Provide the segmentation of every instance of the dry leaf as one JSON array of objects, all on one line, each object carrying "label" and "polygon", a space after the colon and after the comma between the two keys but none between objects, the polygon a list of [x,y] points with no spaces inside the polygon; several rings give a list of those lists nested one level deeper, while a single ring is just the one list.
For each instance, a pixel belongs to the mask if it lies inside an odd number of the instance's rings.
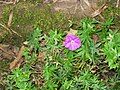
[{"label": "dry leaf", "polygon": [[77,34],[77,30],[75,30],[71,28],[69,29],[71,30],[66,33],[76,35]]},{"label": "dry leaf", "polygon": [[97,42],[99,39],[98,35],[94,35],[92,36],[94,43],[98,43]]},{"label": "dry leaf", "polygon": [[39,62],[40,61],[44,61],[45,55],[45,53],[43,52],[39,52],[38,57]]},{"label": "dry leaf", "polygon": [[14,61],[10,63],[10,69],[19,68],[21,64],[23,61],[23,59],[18,60],[20,61],[16,60],[14,60]]},{"label": "dry leaf", "polygon": [[10,63],[10,69],[14,69],[15,68],[20,67],[20,66],[23,61],[22,56],[22,52],[24,51],[25,47],[23,45],[20,49],[19,53],[18,54],[18,55],[14,61]]}]

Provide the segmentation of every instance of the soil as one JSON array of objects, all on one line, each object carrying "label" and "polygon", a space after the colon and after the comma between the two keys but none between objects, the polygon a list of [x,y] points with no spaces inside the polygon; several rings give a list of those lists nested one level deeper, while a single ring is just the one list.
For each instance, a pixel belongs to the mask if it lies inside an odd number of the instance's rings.
[{"label": "soil", "polygon": [[52,7],[56,10],[54,11],[63,11],[63,12],[76,17],[83,18],[85,16],[91,16],[92,12],[94,12],[95,8],[97,8],[97,4],[98,0],[88,0],[88,1],[88,5],[87,2],[83,1],[85,0],[58,0],[54,3],[54,7]]}]

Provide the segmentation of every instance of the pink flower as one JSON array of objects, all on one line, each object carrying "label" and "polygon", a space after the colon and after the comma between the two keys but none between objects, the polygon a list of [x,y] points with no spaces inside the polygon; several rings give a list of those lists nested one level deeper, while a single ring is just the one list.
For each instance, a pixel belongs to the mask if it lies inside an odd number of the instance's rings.
[{"label": "pink flower", "polygon": [[64,46],[70,50],[74,51],[74,50],[78,49],[81,45],[81,39],[80,41],[79,37],[76,36],[71,34],[68,34],[66,37],[64,42],[63,43]]}]

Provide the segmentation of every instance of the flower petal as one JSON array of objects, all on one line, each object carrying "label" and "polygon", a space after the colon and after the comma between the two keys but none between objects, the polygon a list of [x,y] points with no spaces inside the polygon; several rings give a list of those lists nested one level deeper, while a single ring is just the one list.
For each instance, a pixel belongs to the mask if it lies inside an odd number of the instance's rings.
[{"label": "flower petal", "polygon": [[76,50],[76,46],[75,48],[74,46],[70,44],[70,47],[69,45],[68,49],[74,51],[72,50]]},{"label": "flower petal", "polygon": [[77,39],[74,39],[74,43],[75,42],[79,44],[81,44],[81,42],[79,38],[75,38]]},{"label": "flower petal", "polygon": [[68,48],[71,46],[71,43],[65,43],[65,47]]}]

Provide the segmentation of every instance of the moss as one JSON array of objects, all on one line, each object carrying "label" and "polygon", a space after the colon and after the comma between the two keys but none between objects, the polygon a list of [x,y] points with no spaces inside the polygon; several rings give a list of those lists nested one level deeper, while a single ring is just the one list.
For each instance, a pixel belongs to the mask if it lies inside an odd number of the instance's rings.
[{"label": "moss", "polygon": [[[55,12],[52,8],[52,4],[50,4],[46,5],[41,3],[43,1],[41,0],[36,0],[38,1],[31,0],[29,1],[25,1],[27,2],[22,1],[18,3],[15,7],[13,11],[14,13],[11,27],[10,28],[12,29],[22,36],[23,37],[20,37],[14,34],[13,35],[9,35],[8,32],[1,36],[5,38],[1,38],[0,42],[5,42],[10,43],[14,45],[20,45],[23,41],[27,40],[26,39],[29,35],[34,29],[34,28],[39,27],[43,30],[44,33],[46,33],[52,29],[59,29],[64,31],[69,30],[69,19],[73,22],[75,23],[75,27],[72,27],[76,29],[78,25],[80,20],[78,18],[72,17],[73,18],[66,17],[60,12]],[[103,13],[103,17],[105,17],[105,19],[112,18],[110,17],[115,17],[114,23],[116,28],[120,28],[119,23],[120,25],[120,21],[118,21],[120,12],[120,9],[118,8],[112,7],[112,5],[110,5]],[[11,5],[5,5],[3,9],[3,18],[0,22],[0,23],[5,24],[7,24],[9,16],[9,14],[10,10],[14,7]],[[0,29],[1,32],[3,32],[3,29]]]},{"label": "moss", "polygon": [[[2,41],[9,43],[16,45],[20,45],[20,43],[26,40],[26,39],[34,28],[38,27],[42,28],[42,29],[46,34],[49,30],[53,29],[57,29],[66,30],[68,29],[68,19],[60,12],[53,12],[55,11],[51,9],[51,6],[53,5],[48,4],[50,5],[45,5],[41,3],[37,4],[33,4],[33,3],[29,1],[30,2],[19,2],[15,7],[13,11],[14,13],[11,27],[10,28],[12,29],[22,36],[23,37],[20,37],[16,35],[12,34],[14,35],[9,35],[3,40]],[[8,20],[10,10],[11,10],[13,6],[9,5],[10,6],[5,6],[3,12],[3,18],[1,22],[4,24],[6,24]]]}]

